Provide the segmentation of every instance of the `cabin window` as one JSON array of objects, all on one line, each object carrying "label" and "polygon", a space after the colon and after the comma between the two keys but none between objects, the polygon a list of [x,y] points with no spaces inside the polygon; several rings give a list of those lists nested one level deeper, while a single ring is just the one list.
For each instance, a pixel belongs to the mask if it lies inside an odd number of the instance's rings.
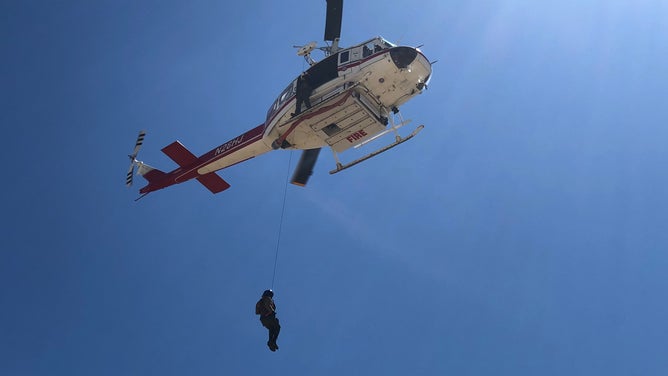
[{"label": "cabin window", "polygon": [[351,51],[351,61],[355,61],[360,59],[361,58],[361,54],[360,47],[357,47],[352,50]]},{"label": "cabin window", "polygon": [[340,53],[340,59],[339,64],[342,64],[348,62],[350,58],[350,51],[344,51]]},{"label": "cabin window", "polygon": [[363,46],[363,50],[362,57],[364,58],[369,56],[373,54],[373,45],[374,44],[370,43]]}]

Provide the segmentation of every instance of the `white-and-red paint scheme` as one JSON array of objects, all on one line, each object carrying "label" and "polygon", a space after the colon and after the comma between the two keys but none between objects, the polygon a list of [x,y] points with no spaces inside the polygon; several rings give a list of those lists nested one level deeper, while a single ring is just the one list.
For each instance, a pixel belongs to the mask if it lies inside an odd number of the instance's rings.
[{"label": "white-and-red paint scheme", "polygon": [[[135,159],[140,144],[140,139],[131,158],[138,169],[138,173],[148,180],[148,185],[140,189],[142,195],[195,178],[215,194],[231,186],[214,172],[276,149],[297,149],[306,150],[301,159],[313,159],[304,166],[301,161],[293,179],[293,183],[302,185],[306,183],[320,148],[329,147],[334,153],[338,167],[329,173],[334,173],[357,163],[361,160],[343,166],[339,161],[337,153],[365,143],[389,131],[394,131],[405,123],[395,125],[392,121],[392,112],[397,112],[400,106],[423,91],[427,86],[431,73],[431,63],[418,48],[406,46],[395,46],[379,36],[349,48],[338,48],[338,36],[331,47],[325,48],[328,56],[315,64],[309,54],[313,47],[301,52],[312,65],[306,70],[312,89],[310,97],[311,108],[302,107],[302,112],[294,117],[298,77],[291,82],[271,105],[263,123],[241,135],[234,138],[197,157],[176,141],[161,150],[180,166],[174,170],[166,173],[145,164]],[[396,142],[362,159],[366,159],[390,148],[412,137],[421,127],[404,139],[396,135]],[[128,186],[132,179],[132,169],[128,174]],[[139,135],[143,142],[143,132]]]}]

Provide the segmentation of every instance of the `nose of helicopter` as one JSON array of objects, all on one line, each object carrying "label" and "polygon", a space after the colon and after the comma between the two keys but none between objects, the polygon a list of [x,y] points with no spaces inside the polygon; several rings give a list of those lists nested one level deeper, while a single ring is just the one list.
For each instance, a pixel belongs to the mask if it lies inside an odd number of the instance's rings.
[{"label": "nose of helicopter", "polygon": [[417,50],[414,48],[402,46],[400,47],[396,47],[390,50],[390,55],[392,60],[396,67],[400,69],[404,69],[410,65],[415,59],[417,55]]}]

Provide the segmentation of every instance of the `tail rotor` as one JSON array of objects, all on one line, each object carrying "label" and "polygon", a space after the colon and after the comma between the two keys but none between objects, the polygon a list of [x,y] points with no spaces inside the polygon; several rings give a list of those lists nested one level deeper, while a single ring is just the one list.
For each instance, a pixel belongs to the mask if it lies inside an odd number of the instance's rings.
[{"label": "tail rotor", "polygon": [[141,147],[143,143],[146,132],[142,130],[139,132],[134,149],[132,154],[127,156],[130,158],[131,163],[128,170],[126,177],[126,186],[130,187],[132,185],[134,173],[135,166],[137,166],[141,163],[136,158]]}]

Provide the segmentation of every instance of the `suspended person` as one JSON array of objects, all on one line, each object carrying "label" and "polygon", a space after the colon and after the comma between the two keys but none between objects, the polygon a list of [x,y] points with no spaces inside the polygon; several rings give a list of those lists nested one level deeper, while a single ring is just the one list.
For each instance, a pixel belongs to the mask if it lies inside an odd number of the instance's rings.
[{"label": "suspended person", "polygon": [[279,348],[276,342],[280,329],[279,321],[276,317],[276,307],[273,298],[274,294],[272,290],[265,290],[262,295],[261,299],[256,304],[256,315],[260,315],[260,320],[263,326],[268,329],[269,339],[267,343],[268,346],[271,351],[275,351]]},{"label": "suspended person", "polygon": [[302,103],[306,105],[307,109],[311,108],[310,98],[313,88],[310,82],[308,71],[302,73],[299,77],[297,81],[296,92],[296,107],[295,112],[291,115],[296,116],[301,113],[301,109]]}]

